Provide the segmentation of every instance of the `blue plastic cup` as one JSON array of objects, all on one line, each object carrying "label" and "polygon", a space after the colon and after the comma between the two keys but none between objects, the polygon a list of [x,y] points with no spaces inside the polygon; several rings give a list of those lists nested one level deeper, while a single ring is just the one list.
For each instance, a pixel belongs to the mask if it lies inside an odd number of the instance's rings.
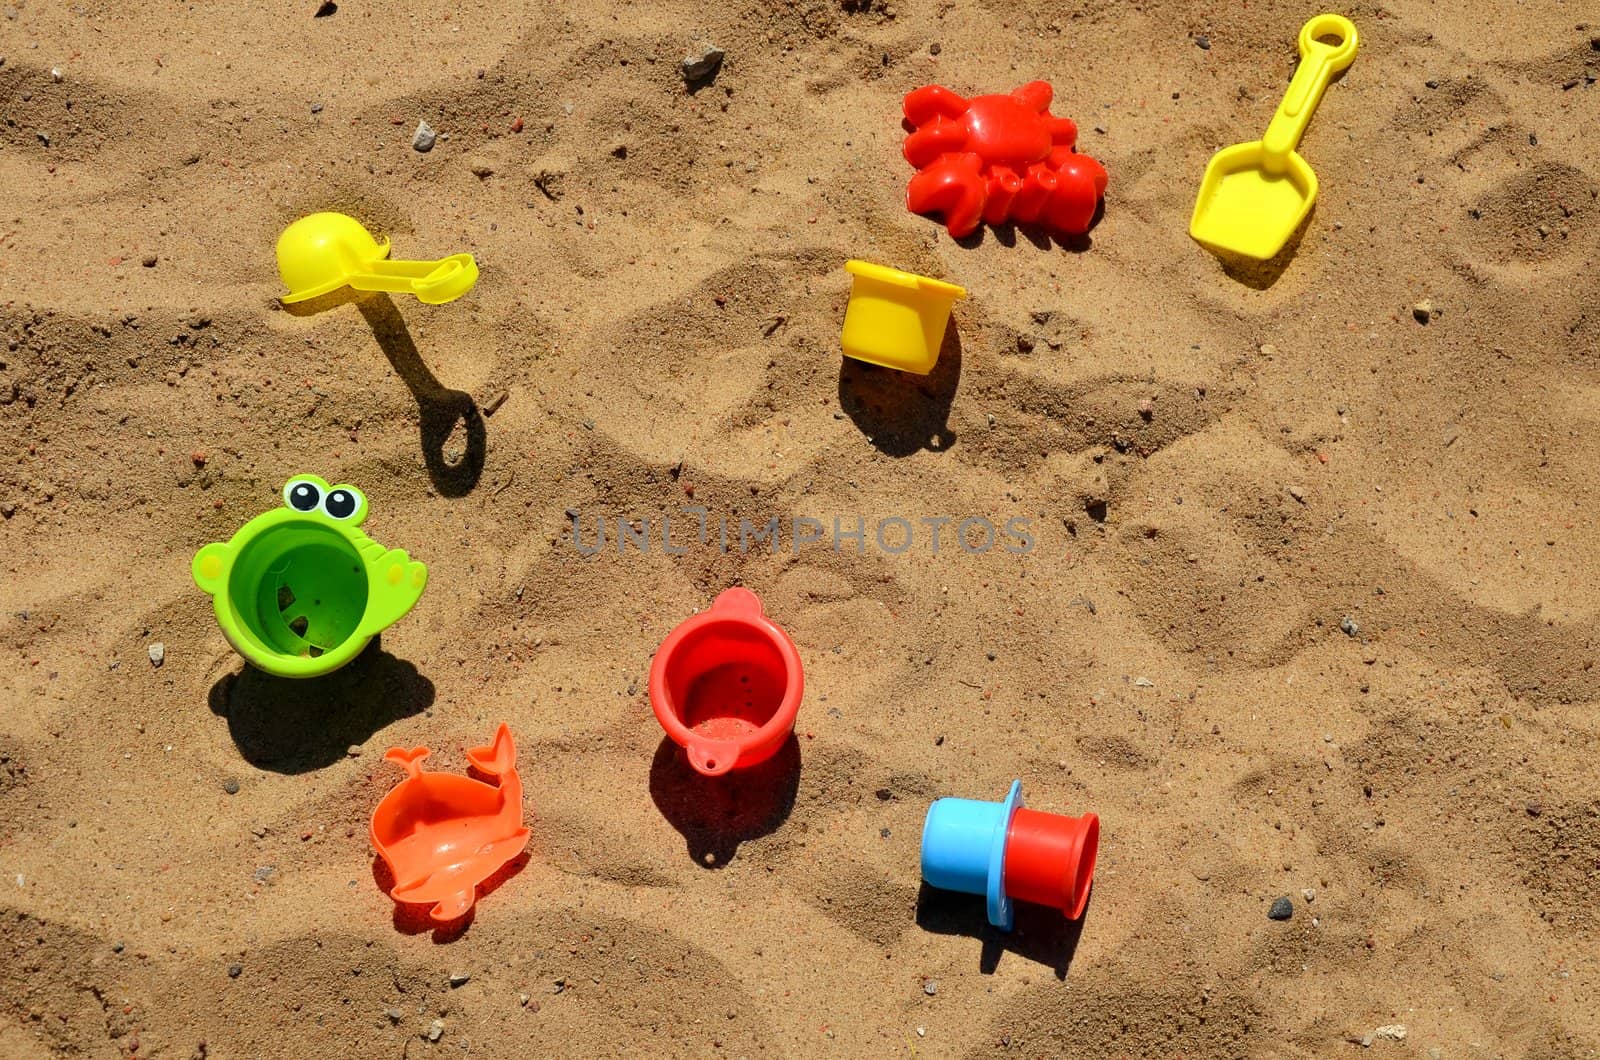
[{"label": "blue plastic cup", "polygon": [[926,816],[921,845],[921,868],[923,880],[933,887],[985,896],[988,922],[1006,932],[1014,926],[1014,909],[1003,888],[1007,835],[1013,815],[1022,805],[1021,780],[1014,780],[1004,801],[996,802],[944,797],[933,802]]}]

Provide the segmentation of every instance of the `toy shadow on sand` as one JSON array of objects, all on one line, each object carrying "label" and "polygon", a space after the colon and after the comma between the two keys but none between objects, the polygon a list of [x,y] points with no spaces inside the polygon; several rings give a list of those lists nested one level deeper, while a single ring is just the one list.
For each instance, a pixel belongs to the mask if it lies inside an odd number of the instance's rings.
[{"label": "toy shadow on sand", "polygon": [[924,376],[883,368],[847,357],[841,358],[838,392],[839,407],[878,450],[891,457],[906,457],[922,450],[944,451],[954,446],[957,436],[947,423],[961,372],[962,346],[955,320],[946,327],[937,362],[930,373]]},{"label": "toy shadow on sand", "polygon": [[[422,454],[434,488],[446,497],[460,497],[470,493],[480,479],[486,456],[486,428],[483,416],[470,394],[444,387],[428,368],[421,357],[398,308],[387,293],[363,293],[343,287],[337,291],[302,302],[283,305],[285,310],[297,316],[308,316],[351,302],[355,303],[393,367],[411,391],[418,405]],[[464,454],[454,461],[448,460],[444,447],[459,423],[464,431]]]},{"label": "toy shadow on sand", "polygon": [[790,816],[796,797],[802,764],[798,740],[792,735],[770,759],[714,777],[703,776],[690,765],[682,749],[664,736],[652,761],[649,782],[650,795],[665,819],[684,837],[691,859],[703,868],[721,869],[731,861],[740,843],[774,832]]},{"label": "toy shadow on sand", "polygon": [[1305,221],[1298,227],[1279,252],[1272,258],[1264,261],[1220,252],[1213,252],[1223,272],[1231,279],[1254,290],[1265,291],[1275,285],[1296,257],[1299,247],[1315,216],[1316,209],[1313,205]]},{"label": "toy shadow on sand", "polygon": [[981,940],[979,967],[984,974],[994,974],[1003,952],[1010,952],[1051,969],[1057,980],[1065,980],[1092,905],[1092,894],[1082,917],[1070,921],[1057,910],[1025,903],[1016,904],[1015,929],[1007,934],[992,926],[986,921],[983,896],[964,894],[932,887],[923,882],[919,891],[916,910],[916,923],[923,929],[937,934],[975,936]]},{"label": "toy shadow on sand", "polygon": [[278,678],[246,664],[242,670],[224,675],[212,687],[208,696],[211,712],[227,720],[230,734],[242,756],[254,767],[283,774],[300,774],[325,767],[345,757],[349,746],[362,744],[392,722],[422,712],[434,703],[435,686],[412,665],[384,651],[376,637],[364,652],[342,669],[321,677],[302,679]]}]

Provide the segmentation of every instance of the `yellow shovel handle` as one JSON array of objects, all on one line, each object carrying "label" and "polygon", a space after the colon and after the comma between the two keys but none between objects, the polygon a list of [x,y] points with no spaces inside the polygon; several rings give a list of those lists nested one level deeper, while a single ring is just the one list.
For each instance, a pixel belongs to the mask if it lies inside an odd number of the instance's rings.
[{"label": "yellow shovel handle", "polygon": [[1332,78],[1351,64],[1357,51],[1359,40],[1357,29],[1351,21],[1339,15],[1324,12],[1311,18],[1301,28],[1298,39],[1301,62],[1263,138],[1263,166],[1270,172],[1283,172],[1288,156],[1298,144]]},{"label": "yellow shovel handle", "polygon": [[477,277],[477,265],[470,254],[458,254],[432,261],[376,260],[367,263],[365,272],[351,276],[348,285],[358,290],[409,293],[426,302],[435,303],[452,300],[471,288]]}]

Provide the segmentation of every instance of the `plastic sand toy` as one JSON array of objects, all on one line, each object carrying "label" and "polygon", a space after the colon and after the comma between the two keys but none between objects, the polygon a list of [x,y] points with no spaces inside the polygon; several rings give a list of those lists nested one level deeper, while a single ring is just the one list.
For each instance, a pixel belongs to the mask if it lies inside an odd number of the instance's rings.
[{"label": "plastic sand toy", "polygon": [[286,228],[277,242],[277,259],[281,279],[290,292],[279,299],[285,303],[296,303],[324,295],[346,286],[359,290],[410,293],[426,304],[442,304],[460,297],[474,286],[479,272],[473,256],[462,253],[431,261],[387,260],[391,249],[387,239],[380,244],[356,219],[337,212],[321,212],[298,219]]},{"label": "plastic sand toy", "polygon": [[227,639],[252,665],[282,677],[311,677],[329,673],[353,659],[379,633],[406,614],[415,605],[427,582],[427,568],[402,550],[386,550],[357,529],[370,511],[365,496],[352,485],[331,486],[314,475],[297,475],[283,487],[284,506],[251,519],[227,542],[204,545],[191,562],[195,583],[214,598],[215,614]]},{"label": "plastic sand toy", "polygon": [[1334,14],[1318,14],[1303,25],[1297,38],[1301,62],[1262,140],[1229,146],[1213,156],[1206,168],[1190,224],[1190,236],[1211,250],[1261,260],[1274,258],[1308,216],[1319,190],[1316,175],[1296,148],[1332,78],[1351,64],[1358,48],[1358,30],[1348,19]]},{"label": "plastic sand toy", "polygon": [[854,277],[843,324],[842,345],[844,355],[881,366],[924,375],[932,370],[937,360],[953,302],[966,296],[962,286],[859,260],[849,260],[845,267]]},{"label": "plastic sand toy", "polygon": [[684,621],[667,636],[656,653],[649,676],[649,694],[654,713],[670,738],[685,749],[690,765],[702,775],[715,776],[764,761],[778,751],[791,734],[803,693],[803,676],[798,650],[785,632],[765,616],[758,596],[745,588],[731,588],[719,594],[709,609]]},{"label": "plastic sand toy", "polygon": [[429,915],[435,922],[448,923],[467,915],[475,903],[478,887],[524,850],[530,832],[523,824],[522,788],[515,764],[515,748],[508,725],[501,723],[491,745],[467,750],[470,766],[497,781],[493,785],[462,775],[424,771],[421,762],[431,751],[426,747],[388,749],[384,759],[403,765],[407,776],[382,799],[371,815],[370,840],[393,874],[394,883],[389,893],[397,901],[413,904],[434,903]]},{"label": "plastic sand toy", "polygon": [[933,887],[986,896],[988,922],[1006,932],[1014,926],[1013,901],[1026,901],[1061,910],[1071,920],[1081,916],[1087,903],[1096,862],[1100,820],[1093,812],[1076,818],[1026,809],[1022,804],[1020,779],[1013,782],[1003,803],[943,797],[932,804],[925,821],[921,847],[922,878]]},{"label": "plastic sand toy", "polygon": [[914,128],[904,143],[904,157],[919,170],[908,185],[907,204],[912,213],[942,213],[949,235],[958,238],[968,235],[982,222],[995,225],[1009,221],[1043,224],[1065,235],[1087,232],[1109,179],[1099,162],[1074,150],[1078,127],[1070,120],[1049,114],[1054,89],[1048,82],[1034,81],[1010,93],[965,98],[940,85],[923,86],[904,97],[904,117]]}]

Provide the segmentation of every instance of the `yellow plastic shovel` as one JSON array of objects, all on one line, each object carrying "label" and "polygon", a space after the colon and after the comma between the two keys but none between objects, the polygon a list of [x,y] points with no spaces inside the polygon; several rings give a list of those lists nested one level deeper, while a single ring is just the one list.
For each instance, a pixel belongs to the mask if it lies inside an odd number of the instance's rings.
[{"label": "yellow plastic shovel", "polygon": [[388,260],[390,245],[387,239],[380,243],[356,219],[337,212],[320,212],[301,218],[287,227],[278,240],[276,252],[281,278],[290,292],[279,297],[286,304],[308,300],[347,286],[362,291],[385,291],[411,294],[426,304],[441,304],[456,299],[470,290],[478,278],[478,268],[472,255],[463,253],[429,261]]},{"label": "yellow plastic shovel", "polygon": [[1326,13],[1313,16],[1300,30],[1298,41],[1301,62],[1262,140],[1228,146],[1214,155],[1206,168],[1190,223],[1190,236],[1212,251],[1267,261],[1278,253],[1306,218],[1318,193],[1318,180],[1308,163],[1295,150],[1331,79],[1352,63],[1359,45],[1356,26],[1343,16]]}]

